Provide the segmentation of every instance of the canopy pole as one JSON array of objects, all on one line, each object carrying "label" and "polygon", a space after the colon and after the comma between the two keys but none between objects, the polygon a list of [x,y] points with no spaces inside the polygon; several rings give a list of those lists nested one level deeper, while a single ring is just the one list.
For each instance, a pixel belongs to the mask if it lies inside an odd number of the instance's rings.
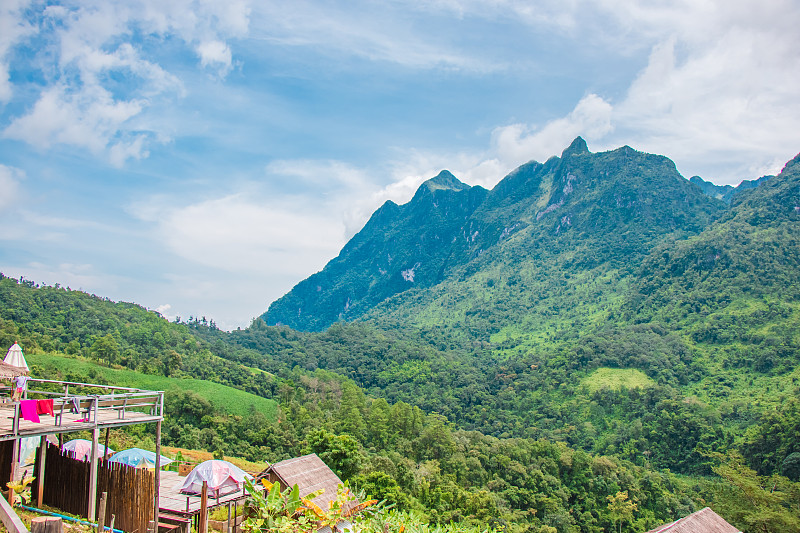
[{"label": "canopy pole", "polygon": [[99,434],[100,430],[96,423],[96,418],[95,420],[95,425],[92,434],[92,445],[90,470],[89,491],[88,511],[87,513],[89,521],[94,522],[96,517],[97,484],[98,472],[98,460]]},{"label": "canopy pole", "polygon": [[159,521],[160,501],[160,488],[161,446],[161,435],[162,423],[160,419],[156,424],[156,455],[155,459],[154,502],[154,521],[157,525]]}]

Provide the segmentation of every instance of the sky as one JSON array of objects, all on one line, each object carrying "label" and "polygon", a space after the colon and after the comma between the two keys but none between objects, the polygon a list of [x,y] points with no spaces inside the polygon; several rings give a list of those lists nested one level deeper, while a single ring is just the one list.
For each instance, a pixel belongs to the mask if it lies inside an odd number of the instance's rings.
[{"label": "sky", "polygon": [[56,1],[1,0],[0,5],[0,273],[45,284],[66,286],[117,301],[135,302],[172,319],[205,316],[226,330],[246,326],[301,280],[320,270],[387,199],[405,204],[424,180],[447,168],[465,183],[491,188],[517,165],[558,155],[580,134],[594,152],[625,146],[670,157],[684,177],[698,175],[720,185],[777,173],[800,149],[800,4],[797,0],[528,0],[337,0],[104,0]]}]

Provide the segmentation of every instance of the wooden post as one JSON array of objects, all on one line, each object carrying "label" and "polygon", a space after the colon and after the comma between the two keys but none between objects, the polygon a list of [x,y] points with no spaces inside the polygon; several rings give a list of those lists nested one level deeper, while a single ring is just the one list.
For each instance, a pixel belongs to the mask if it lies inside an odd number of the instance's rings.
[{"label": "wooden post", "polygon": [[57,517],[37,517],[32,519],[30,533],[62,533],[63,527],[62,519]]},{"label": "wooden post", "polygon": [[[14,482],[16,477],[17,470],[19,459],[19,448],[21,443],[20,439],[13,440],[12,451],[12,460],[10,472],[10,478],[9,482]],[[15,502],[16,494],[14,489],[8,488],[8,496],[7,501],[13,506]]]},{"label": "wooden post", "polygon": [[90,469],[88,509],[87,514],[89,521],[94,521],[96,517],[97,491],[98,465],[99,427],[95,424],[92,434],[92,443],[91,462]]},{"label": "wooden post", "polygon": [[103,533],[105,524],[105,518],[107,498],[107,492],[104,491],[101,495],[99,507],[98,520],[97,533]]},{"label": "wooden post", "polygon": [[201,507],[199,517],[198,517],[200,522],[199,524],[198,533],[208,533],[208,503],[207,499],[208,495],[208,485],[206,481],[203,481],[201,492]]},{"label": "wooden post", "polygon": [[109,526],[109,530],[113,533],[114,529],[115,521],[115,516],[113,513],[111,516],[111,520]]},{"label": "wooden post", "polygon": [[40,441],[39,454],[38,477],[37,504],[38,508],[42,508],[43,502],[43,494],[45,483],[45,471],[46,459],[47,441],[46,436],[42,436]]},{"label": "wooden post", "polygon": [[161,430],[162,422],[159,420],[156,424],[156,449],[154,490],[154,519],[157,525],[159,520],[160,502],[160,478],[161,456]]},{"label": "wooden post", "polygon": [[104,442],[104,448],[103,455],[104,459],[107,456],[108,452],[109,437],[110,427],[107,427],[106,430]]}]

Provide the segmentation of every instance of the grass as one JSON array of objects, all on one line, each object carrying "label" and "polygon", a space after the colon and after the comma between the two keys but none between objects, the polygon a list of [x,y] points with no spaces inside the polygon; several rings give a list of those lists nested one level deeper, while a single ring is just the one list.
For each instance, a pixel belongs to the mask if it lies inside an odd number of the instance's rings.
[{"label": "grass", "polygon": [[621,390],[621,389],[644,388],[654,386],[656,383],[643,372],[636,369],[622,369],[602,367],[596,370],[582,380],[581,384],[591,392],[603,389]]},{"label": "grass", "polygon": [[209,381],[187,378],[174,378],[156,375],[143,374],[132,370],[108,368],[86,360],[47,354],[26,354],[29,366],[35,365],[65,374],[73,374],[83,376],[90,380],[102,376],[103,380],[111,385],[138,388],[147,390],[168,391],[174,389],[189,390],[208,400],[218,409],[232,415],[246,416],[254,409],[263,413],[270,421],[277,420],[277,402],[271,399],[263,398],[247,392]]}]

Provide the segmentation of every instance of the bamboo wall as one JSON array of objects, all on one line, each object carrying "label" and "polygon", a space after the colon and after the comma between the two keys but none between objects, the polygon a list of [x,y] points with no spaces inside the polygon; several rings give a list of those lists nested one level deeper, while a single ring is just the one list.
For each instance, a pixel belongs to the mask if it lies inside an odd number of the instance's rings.
[{"label": "bamboo wall", "polygon": [[[115,515],[115,528],[131,533],[146,533],[148,522],[153,518],[155,487],[153,473],[146,469],[138,469],[117,463],[99,461],[98,470],[97,509],[102,492],[107,492],[106,524],[110,523],[111,515]],[[48,444],[46,454],[45,484],[42,503],[85,518],[87,516],[90,473],[90,463],[77,460],[62,454],[58,447]],[[34,481],[33,494],[38,490],[38,479]]]}]

